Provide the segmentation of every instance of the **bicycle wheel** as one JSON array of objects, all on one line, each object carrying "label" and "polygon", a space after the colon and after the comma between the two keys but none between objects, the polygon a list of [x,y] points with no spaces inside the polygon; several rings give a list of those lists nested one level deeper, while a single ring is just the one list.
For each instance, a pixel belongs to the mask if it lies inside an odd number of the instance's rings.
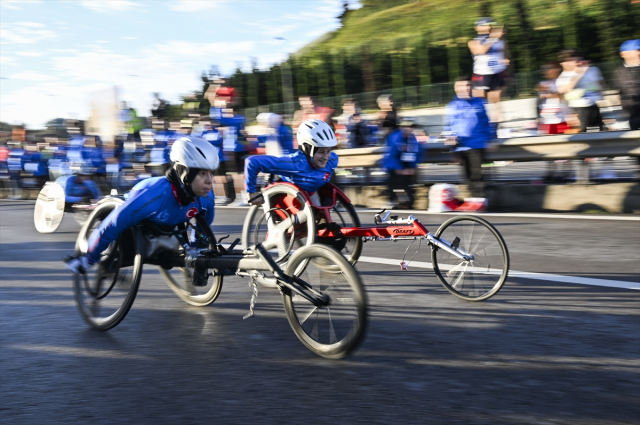
[{"label": "bicycle wheel", "polygon": [[498,231],[486,221],[478,217],[472,216],[461,216],[449,219],[439,227],[435,234],[437,238],[445,240],[469,254],[474,255],[470,261],[466,261],[441,249],[432,246],[431,256],[435,274],[446,289],[459,298],[470,301],[481,301],[490,298],[499,291],[507,279],[509,267],[509,256],[505,242]]},{"label": "bicycle wheel", "polygon": [[[78,308],[85,321],[94,328],[103,331],[114,327],[122,321],[129,311],[135,299],[141,278],[143,261],[139,241],[135,229],[128,229],[102,253],[101,260],[86,275],[74,275],[73,281],[75,297]],[[90,235],[100,224],[121,202],[111,201],[100,205],[94,210],[81,230],[76,243],[76,255],[86,254],[87,239]]]},{"label": "bicycle wheel", "polygon": [[[248,213],[243,226],[242,243],[245,248],[249,247],[261,242],[267,250],[277,252],[275,259],[277,263],[282,264],[286,261],[290,250],[289,241],[293,231],[293,236],[300,246],[308,246],[315,242],[316,234],[316,226],[312,207],[307,202],[298,189],[288,184],[276,184],[262,192],[265,202],[261,207],[252,206]],[[274,231],[278,224],[290,217],[295,215],[299,212],[304,213],[308,219],[304,222],[279,231]]]},{"label": "bicycle wheel", "polygon": [[38,232],[43,233],[51,233],[56,231],[60,224],[64,215],[65,201],[65,196],[64,189],[60,184],[47,182],[38,195],[34,209],[34,224]]},{"label": "bicycle wheel", "polygon": [[[329,297],[329,304],[325,307],[317,307],[302,297],[288,290],[283,291],[283,303],[287,318],[295,334],[306,347],[321,357],[335,359],[344,357],[354,350],[364,338],[367,321],[367,305],[365,291],[359,275],[347,260],[332,248],[317,244],[297,250],[288,261],[285,274],[299,278],[318,292]],[[340,272],[326,272],[327,266],[339,268]]]},{"label": "bicycle wheel", "polygon": [[[363,241],[361,237],[345,238],[347,237],[327,238],[318,237],[316,241],[322,244],[331,246],[343,255],[352,265],[356,264],[361,254],[363,245]],[[361,223],[353,205],[338,198],[334,207],[329,210],[332,221],[341,227],[360,227]],[[320,230],[324,226],[323,218],[316,224]]]},{"label": "bicycle wheel", "polygon": [[169,270],[159,267],[161,273],[168,285],[179,298],[191,305],[200,307],[210,305],[217,299],[221,292],[223,281],[223,276],[219,274],[217,270],[211,269],[213,276],[210,276],[205,286],[196,286],[192,284],[191,278],[185,268],[176,268]]}]

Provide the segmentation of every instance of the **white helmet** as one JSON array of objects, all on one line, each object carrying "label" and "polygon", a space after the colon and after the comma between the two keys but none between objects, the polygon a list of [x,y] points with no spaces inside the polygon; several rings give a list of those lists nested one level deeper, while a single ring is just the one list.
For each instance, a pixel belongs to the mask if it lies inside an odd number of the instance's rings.
[{"label": "white helmet", "polygon": [[260,124],[274,128],[278,127],[282,122],[282,118],[279,114],[271,113],[261,113],[255,118]]},{"label": "white helmet", "polygon": [[299,149],[303,151],[307,156],[312,157],[315,153],[316,148],[329,147],[335,147],[338,143],[335,134],[329,125],[323,121],[316,119],[309,119],[300,124],[297,134],[297,138]]},{"label": "white helmet", "polygon": [[216,170],[219,166],[219,162],[218,149],[207,141],[198,137],[189,136],[187,137],[182,137],[175,141],[171,149],[170,158],[175,164],[181,165],[190,169],[195,169]]}]

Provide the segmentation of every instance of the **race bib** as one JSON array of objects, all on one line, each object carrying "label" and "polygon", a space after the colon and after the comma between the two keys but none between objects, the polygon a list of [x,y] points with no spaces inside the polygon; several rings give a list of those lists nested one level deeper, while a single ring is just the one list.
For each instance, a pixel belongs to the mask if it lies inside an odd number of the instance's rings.
[{"label": "race bib", "polygon": [[414,153],[402,153],[400,158],[401,162],[415,162],[416,160],[416,154]]},{"label": "race bib", "polygon": [[119,170],[119,164],[107,164],[106,167],[106,172],[113,173],[117,173]]}]

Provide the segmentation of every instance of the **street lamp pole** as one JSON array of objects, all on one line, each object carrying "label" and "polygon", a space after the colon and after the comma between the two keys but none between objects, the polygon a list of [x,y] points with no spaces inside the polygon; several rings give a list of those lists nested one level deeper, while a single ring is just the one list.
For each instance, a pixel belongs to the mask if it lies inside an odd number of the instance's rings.
[{"label": "street lamp pole", "polygon": [[[281,74],[282,84],[283,98],[285,117],[287,118],[291,118],[293,114],[293,89],[291,73],[291,69],[288,61],[284,60],[281,65]],[[278,40],[286,41],[286,39],[281,37],[276,37],[277,41]]]}]

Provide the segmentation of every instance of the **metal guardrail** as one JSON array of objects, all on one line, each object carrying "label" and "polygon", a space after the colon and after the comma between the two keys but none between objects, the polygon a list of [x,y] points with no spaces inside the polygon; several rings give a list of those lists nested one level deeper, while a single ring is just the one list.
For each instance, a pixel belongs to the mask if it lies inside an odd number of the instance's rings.
[{"label": "metal guardrail", "polygon": [[[569,159],[579,159],[601,157],[640,156],[640,130],[634,131],[625,131],[527,137],[495,140],[495,149],[487,150],[485,158],[490,161],[532,161]],[[367,148],[348,149],[335,151],[339,156],[339,168],[370,167],[380,167],[387,147],[371,147]],[[451,147],[441,143],[428,143],[426,147],[426,154],[421,163],[449,163],[451,158]]]}]

